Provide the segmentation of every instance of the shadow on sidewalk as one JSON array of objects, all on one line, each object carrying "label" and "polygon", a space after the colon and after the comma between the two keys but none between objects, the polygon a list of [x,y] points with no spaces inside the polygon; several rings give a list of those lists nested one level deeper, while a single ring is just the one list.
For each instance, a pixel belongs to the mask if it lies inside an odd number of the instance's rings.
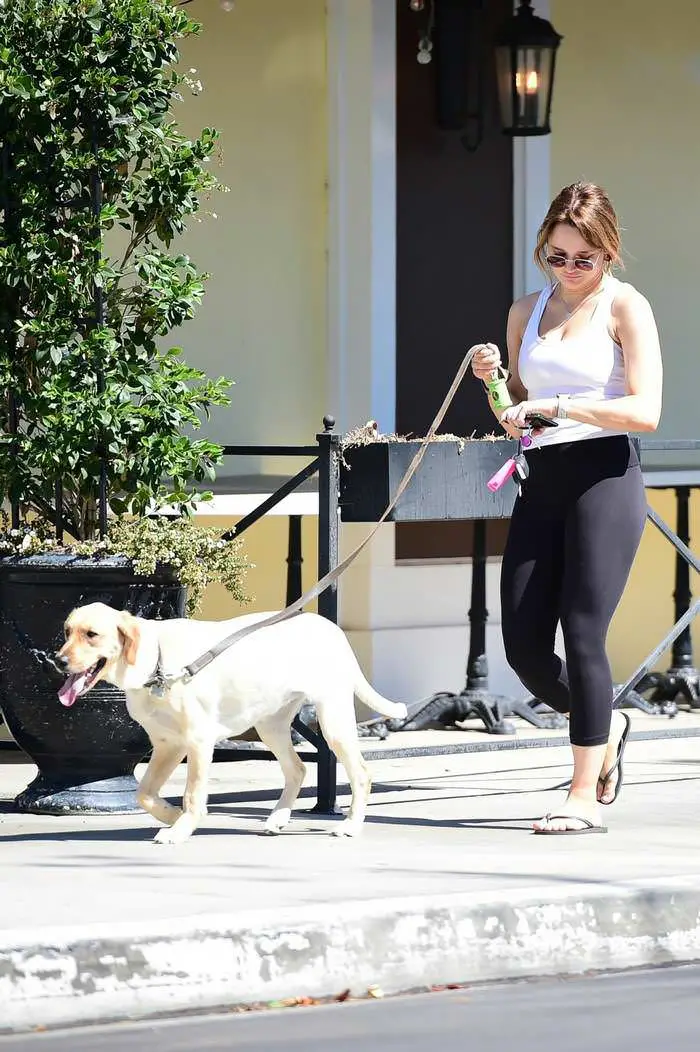
[{"label": "shadow on sidewalk", "polygon": [[[138,826],[129,827],[72,830],[61,829],[57,830],[0,834],[0,843],[43,842],[150,842],[161,826]],[[367,827],[388,825],[402,827],[438,829],[483,829],[501,832],[528,832],[532,822],[540,818],[540,814],[529,816],[510,816],[496,820],[492,818],[461,818],[451,819],[387,816],[368,814],[365,821]],[[255,820],[249,828],[240,828],[233,825],[219,826],[204,825],[198,828],[192,840],[202,836],[241,837],[259,837],[270,838],[261,827],[269,811],[253,808],[241,808],[229,816],[233,819]],[[309,811],[294,811],[289,828],[276,836],[301,836],[305,839],[330,836],[328,824],[344,820],[344,813],[333,816],[319,815]],[[310,828],[304,823],[323,821],[323,825]],[[168,844],[163,848],[167,852]]]},{"label": "shadow on sidewalk", "polygon": [[[141,841],[145,843],[152,841],[160,826],[148,826],[71,830],[42,831],[4,834],[0,833],[0,843],[43,842],[136,842]],[[194,835],[194,839],[203,836],[251,836],[258,835],[256,830],[249,830],[226,826],[222,827],[201,826]],[[155,845],[160,848],[164,856],[168,854],[171,845]]]}]

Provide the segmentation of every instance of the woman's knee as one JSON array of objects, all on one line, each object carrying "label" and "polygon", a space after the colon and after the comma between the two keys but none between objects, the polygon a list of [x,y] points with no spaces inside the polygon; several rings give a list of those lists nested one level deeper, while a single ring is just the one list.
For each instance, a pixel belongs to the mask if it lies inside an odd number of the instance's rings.
[{"label": "woman's knee", "polygon": [[563,667],[552,646],[547,646],[531,635],[515,634],[504,636],[505,655],[509,665],[517,675],[525,688],[535,697],[547,703],[552,708],[562,713],[568,713],[570,708],[570,698],[565,675],[562,679]]},{"label": "woman's knee", "polygon": [[504,632],[503,637],[506,660],[511,668],[521,677],[537,675],[540,670],[548,668],[551,663],[553,652],[531,637],[521,632]]},{"label": "woman's knee", "polygon": [[602,614],[583,614],[577,611],[571,611],[564,614],[561,619],[562,633],[568,663],[581,666],[607,665],[606,646],[606,638],[610,618]]}]

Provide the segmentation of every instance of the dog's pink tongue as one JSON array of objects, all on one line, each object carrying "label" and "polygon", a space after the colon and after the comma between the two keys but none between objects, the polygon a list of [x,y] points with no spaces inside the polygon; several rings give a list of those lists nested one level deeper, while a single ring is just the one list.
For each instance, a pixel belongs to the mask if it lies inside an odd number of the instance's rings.
[{"label": "dog's pink tongue", "polygon": [[67,707],[72,706],[85,687],[88,676],[88,672],[81,672],[81,673],[69,675],[64,684],[57,693],[62,704]]}]

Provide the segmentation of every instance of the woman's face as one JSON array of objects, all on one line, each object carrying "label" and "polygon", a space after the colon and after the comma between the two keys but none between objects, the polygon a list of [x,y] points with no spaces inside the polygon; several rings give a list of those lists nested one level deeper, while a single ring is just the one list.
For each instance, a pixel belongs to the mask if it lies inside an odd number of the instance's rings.
[{"label": "woman's face", "polygon": [[[561,222],[553,228],[547,244],[548,265],[555,280],[559,282],[563,291],[586,293],[596,287],[601,281],[605,264],[605,252],[589,244],[573,226]],[[583,269],[575,264],[576,260],[589,261],[585,266],[589,269]],[[556,265],[564,260],[566,265]]]}]

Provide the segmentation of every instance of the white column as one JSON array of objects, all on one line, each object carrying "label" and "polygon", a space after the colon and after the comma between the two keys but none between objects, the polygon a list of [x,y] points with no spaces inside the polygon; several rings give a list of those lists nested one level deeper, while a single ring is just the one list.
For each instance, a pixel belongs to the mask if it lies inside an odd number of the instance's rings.
[{"label": "white column", "polygon": [[384,432],[393,432],[395,416],[396,333],[395,316],[396,265],[395,0],[328,0],[327,45],[328,49],[329,141],[328,190],[329,211],[328,234],[328,411],[334,415],[341,431],[375,418]]}]

